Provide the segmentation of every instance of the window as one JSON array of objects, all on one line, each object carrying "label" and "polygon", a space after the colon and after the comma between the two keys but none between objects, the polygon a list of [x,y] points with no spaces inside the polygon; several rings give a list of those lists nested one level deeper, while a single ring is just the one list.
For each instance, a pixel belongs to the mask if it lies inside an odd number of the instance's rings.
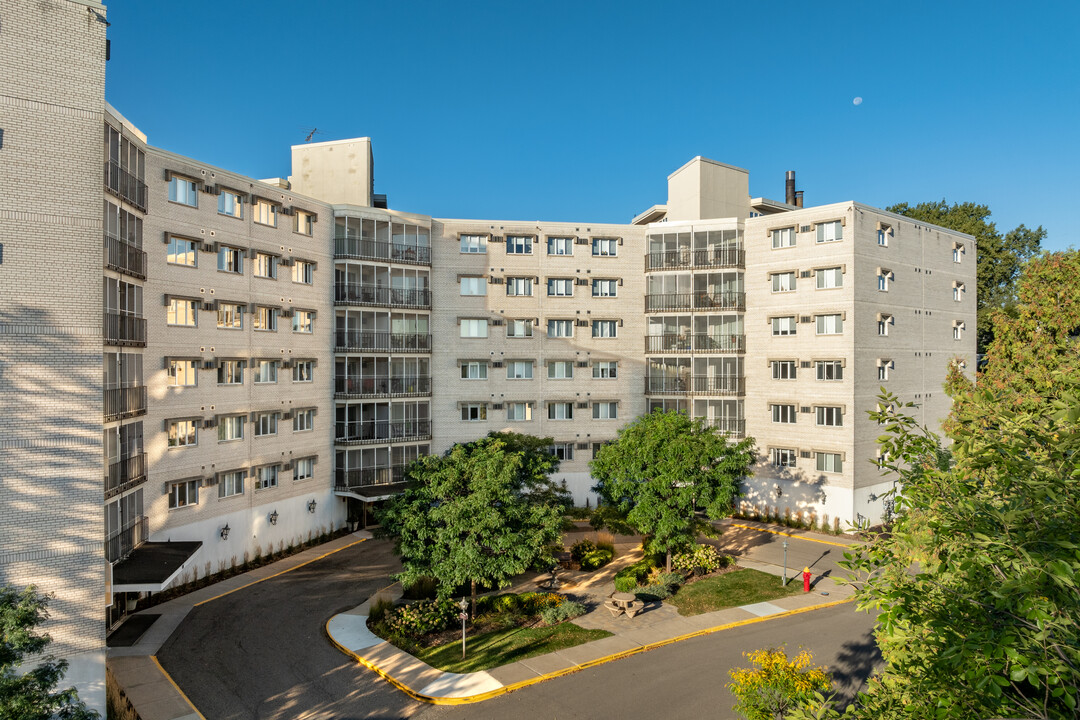
[{"label": "window", "polygon": [[236,385],[243,384],[244,360],[219,360],[217,371],[217,380],[218,384],[227,385]]},{"label": "window", "polygon": [[461,378],[472,380],[486,380],[488,376],[488,363],[481,361],[470,361],[461,363]]},{"label": "window", "polygon": [[777,380],[792,380],[796,379],[796,361],[784,360],[786,361],[770,361],[772,379]]},{"label": "window", "polygon": [[256,223],[273,227],[277,227],[278,206],[265,199],[259,198],[255,200],[253,208],[253,218]]},{"label": "window", "polygon": [[506,322],[507,332],[507,337],[516,338],[529,337],[533,337],[533,324],[531,320],[509,320]]},{"label": "window", "polygon": [[617,361],[598,361],[593,363],[592,374],[594,379],[617,379]]},{"label": "window", "polygon": [[313,235],[314,218],[314,214],[298,209],[295,213],[295,232],[300,234],[309,236]]},{"label": "window", "polygon": [[815,271],[817,289],[828,289],[843,287],[843,274],[841,266],[832,268],[819,269]]},{"label": "window", "polygon": [[953,262],[958,264],[962,262],[962,258],[965,252],[963,243],[954,243],[952,249],[952,258]]},{"label": "window", "polygon": [[593,412],[592,415],[593,419],[606,420],[617,419],[618,414],[617,410],[618,402],[594,402],[592,408]]},{"label": "window", "polygon": [[460,337],[465,338],[484,338],[488,337],[488,323],[486,319],[460,319]]},{"label": "window", "polygon": [[877,231],[877,245],[884,247],[888,247],[889,239],[893,232],[892,228],[882,224]]},{"label": "window", "polygon": [[218,442],[227,442],[244,439],[244,422],[245,418],[242,416],[223,416],[218,419]]},{"label": "window", "polygon": [[554,402],[548,404],[548,420],[569,420],[573,419],[573,402]]},{"label": "window", "polygon": [[315,462],[314,458],[305,458],[294,461],[294,480],[297,481],[309,479],[314,476],[314,468]]},{"label": "window", "polygon": [[197,267],[197,241],[180,238],[173,236],[169,236],[169,240],[167,248],[167,263],[192,267]]},{"label": "window", "polygon": [[262,489],[274,488],[278,486],[278,480],[280,465],[271,465],[258,468],[256,471],[256,483],[255,490]]},{"label": "window", "polygon": [[231,329],[240,330],[243,326],[243,314],[244,306],[232,303],[219,303],[217,309],[217,327],[223,329]]},{"label": "window", "polygon": [[279,362],[275,360],[257,360],[253,365],[254,382],[257,384],[272,384],[277,382]]},{"label": "window", "polygon": [[507,363],[506,368],[506,375],[507,379],[533,379],[533,361],[512,361]]},{"label": "window", "polygon": [[293,432],[304,432],[313,430],[313,422],[314,412],[312,409],[294,410],[293,417]]},{"label": "window", "polygon": [[279,308],[273,307],[257,306],[253,318],[253,326],[255,330],[260,331],[277,332],[277,323],[279,312]]},{"label": "window", "polygon": [[198,504],[198,493],[199,479],[193,479],[170,484],[168,490],[168,505],[169,509],[176,509]]},{"label": "window", "polygon": [[816,467],[818,472],[842,473],[842,462],[841,455],[837,453],[830,453],[816,452]]},{"label": "window", "polygon": [[617,336],[618,321],[613,320],[592,320],[592,337],[597,338],[613,338]]},{"label": "window", "polygon": [[465,404],[461,406],[461,420],[469,422],[485,421],[487,419],[486,415],[487,405],[482,403],[476,403],[472,404]]},{"label": "window", "polygon": [[314,362],[309,360],[294,361],[292,372],[292,378],[293,382],[313,382],[313,370]]},{"label": "window", "polygon": [[887,381],[889,378],[889,371],[893,366],[893,361],[886,359],[878,359],[878,381]]},{"label": "window", "polygon": [[795,227],[791,227],[781,229],[773,230],[771,234],[772,246],[773,249],[791,247],[795,246]]},{"label": "window", "polygon": [[771,404],[770,409],[773,423],[780,423],[791,424],[796,422],[796,406],[784,404]]},{"label": "window", "polygon": [[312,285],[313,283],[313,276],[315,264],[311,262],[300,260],[294,260],[292,272],[292,281],[296,283]]},{"label": "window", "polygon": [[843,239],[843,227],[841,221],[832,221],[817,224],[816,229],[817,236],[816,241],[819,243],[823,243],[839,241]]},{"label": "window", "polygon": [[841,408],[830,406],[819,406],[815,408],[816,418],[816,425],[821,426],[840,427],[843,425]]},{"label": "window", "polygon": [[531,254],[533,247],[533,238],[529,236],[508,236],[506,240],[506,250],[507,254]]},{"label": "window", "polygon": [[218,270],[224,272],[242,274],[243,270],[243,253],[242,249],[225,246],[221,246],[218,251]]},{"label": "window", "polygon": [[197,207],[197,182],[176,176],[171,176],[169,183],[169,201],[187,205],[193,207]]},{"label": "window", "polygon": [[482,277],[462,277],[460,280],[460,296],[481,296],[486,295],[487,285],[486,279]]},{"label": "window", "polygon": [[574,364],[572,361],[549,361],[547,364],[547,375],[549,379],[572,379]]},{"label": "window", "polygon": [[568,297],[573,295],[573,288],[574,280],[571,278],[549,278],[547,281],[547,292],[548,296]]},{"label": "window", "polygon": [[777,336],[796,335],[796,318],[793,316],[786,316],[784,317],[775,317],[771,319],[772,325],[772,335]]},{"label": "window", "polygon": [[221,476],[218,485],[218,498],[220,499],[243,494],[244,490],[245,471],[233,471],[224,473]]},{"label": "window", "polygon": [[177,298],[170,298],[167,310],[167,324],[174,326],[182,326],[193,327],[197,326],[197,301]]},{"label": "window", "polygon": [[279,415],[278,413],[261,413],[255,416],[254,427],[254,436],[257,437],[276,435],[277,431]]},{"label": "window", "polygon": [[886,314],[879,314],[877,324],[878,336],[889,336],[889,328],[893,321],[893,316]]},{"label": "window", "polygon": [[966,290],[965,283],[954,282],[953,287],[953,297],[954,301],[958,302],[962,302],[962,297]]},{"label": "window", "polygon": [[893,274],[889,270],[883,269],[879,269],[877,275],[877,289],[880,291],[888,291],[890,280]]},{"label": "window", "polygon": [[292,322],[292,331],[295,333],[312,334],[313,330],[314,312],[306,310],[294,310]]},{"label": "window", "polygon": [[568,338],[573,336],[573,320],[548,320],[547,335],[550,338]]},{"label": "window", "polygon": [[617,256],[618,240],[615,238],[594,238],[592,242],[592,256]]},{"label": "window", "polygon": [[618,284],[617,280],[605,279],[593,279],[592,284],[592,297],[616,297]]},{"label": "window", "polygon": [[842,315],[838,314],[831,314],[827,315],[816,315],[817,335],[833,335],[842,334],[843,326]]},{"label": "window", "polygon": [[533,296],[533,282],[532,278],[516,277],[510,277],[506,279],[506,292],[507,296]]},{"label": "window", "polygon": [[771,280],[772,292],[790,292],[796,289],[796,272],[784,272],[782,273],[771,273]]},{"label": "window", "polygon": [[193,387],[197,385],[197,364],[195,360],[174,360],[170,359],[168,362],[167,375],[167,385],[177,387]]},{"label": "window", "polygon": [[192,420],[180,420],[168,422],[168,447],[184,447],[197,445],[197,430],[196,421]]},{"label": "window", "polygon": [[573,461],[574,443],[555,443],[550,447],[549,452],[561,461]]},{"label": "window", "polygon": [[548,255],[573,255],[573,250],[574,238],[570,237],[549,237],[547,241],[547,251]]},{"label": "window", "polygon": [[531,411],[532,407],[530,403],[524,402],[512,402],[507,404],[507,421],[531,421]]},{"label": "window", "polygon": [[820,381],[839,381],[843,379],[843,365],[841,361],[815,361],[816,379]]},{"label": "window", "polygon": [[272,279],[277,279],[277,270],[279,258],[273,255],[261,252],[256,254],[253,273],[257,277]]},{"label": "window", "polygon": [[965,329],[965,323],[958,321],[954,321],[953,326],[953,339],[958,341],[962,340],[963,332]]},{"label": "window", "polygon": [[781,448],[770,448],[770,463],[775,467],[795,467],[797,463],[797,452],[795,449]]},{"label": "window", "polygon": [[460,253],[484,254],[486,253],[488,237],[484,235],[460,235]]},{"label": "window", "polygon": [[239,219],[243,218],[243,205],[241,195],[227,190],[221,190],[218,199],[218,213]]}]

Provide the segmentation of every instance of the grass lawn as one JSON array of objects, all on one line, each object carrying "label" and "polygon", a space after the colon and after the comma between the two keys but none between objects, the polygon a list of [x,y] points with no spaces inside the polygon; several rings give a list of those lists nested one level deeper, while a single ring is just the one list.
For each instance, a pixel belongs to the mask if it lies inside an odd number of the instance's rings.
[{"label": "grass lawn", "polygon": [[438,669],[451,672],[466,673],[489,669],[539,655],[553,652],[609,636],[613,633],[602,630],[583,629],[569,621],[556,626],[537,628],[515,628],[484,633],[467,639],[467,657],[462,661],[460,640],[424,650],[415,655],[418,659]]},{"label": "grass lawn", "polygon": [[680,615],[690,616],[731,607],[767,601],[803,592],[801,579],[790,579],[787,586],[783,587],[779,577],[751,569],[743,569],[701,580],[684,586],[674,595],[665,601],[676,607]]}]

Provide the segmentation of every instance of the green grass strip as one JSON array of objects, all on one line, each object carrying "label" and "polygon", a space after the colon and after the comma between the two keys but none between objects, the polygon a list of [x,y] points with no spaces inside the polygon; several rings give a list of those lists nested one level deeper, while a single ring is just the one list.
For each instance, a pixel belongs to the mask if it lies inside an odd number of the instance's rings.
[{"label": "green grass strip", "polygon": [[665,601],[677,608],[680,615],[691,616],[732,607],[763,602],[803,592],[801,578],[789,579],[787,587],[781,586],[781,578],[752,569],[743,569],[698,581],[684,586],[674,595]]},{"label": "green grass strip", "polygon": [[481,671],[540,655],[554,652],[612,635],[609,631],[584,629],[568,621],[557,626],[534,628],[515,628],[490,632],[467,638],[467,657],[462,661],[460,640],[424,650],[416,655],[418,659],[438,669],[450,672],[465,673]]}]

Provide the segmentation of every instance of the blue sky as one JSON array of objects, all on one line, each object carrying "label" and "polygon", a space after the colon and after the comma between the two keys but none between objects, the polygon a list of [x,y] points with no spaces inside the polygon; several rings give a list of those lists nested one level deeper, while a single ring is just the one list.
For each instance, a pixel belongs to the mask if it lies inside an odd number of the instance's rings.
[{"label": "blue sky", "polygon": [[175,2],[107,1],[113,57],[108,64],[107,99],[161,147],[258,178],[289,174],[289,148],[317,126],[317,141],[370,135],[375,153],[376,192],[388,194],[391,207],[440,217],[621,222],[666,198],[666,175],[697,154],[750,169],[751,194],[783,199],[784,170],[795,170],[808,204],[855,200],[881,207],[900,201],[968,200],[989,204],[1000,229],[1041,224],[1049,230],[1047,249],[1080,246],[1076,211],[1080,172],[1080,2],[752,2],[432,2]]}]

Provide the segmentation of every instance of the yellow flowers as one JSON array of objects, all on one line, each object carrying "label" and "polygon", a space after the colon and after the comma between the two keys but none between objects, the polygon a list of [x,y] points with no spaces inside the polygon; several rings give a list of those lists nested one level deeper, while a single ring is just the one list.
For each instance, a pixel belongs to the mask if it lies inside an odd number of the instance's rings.
[{"label": "yellow flowers", "polygon": [[771,720],[784,717],[788,712],[809,702],[815,692],[825,693],[830,688],[831,678],[825,667],[814,667],[812,653],[802,649],[792,658],[788,658],[784,649],[764,649],[743,654],[756,667],[749,669],[737,668],[730,671],[732,682],[727,686],[738,699],[734,709],[750,720]]}]

